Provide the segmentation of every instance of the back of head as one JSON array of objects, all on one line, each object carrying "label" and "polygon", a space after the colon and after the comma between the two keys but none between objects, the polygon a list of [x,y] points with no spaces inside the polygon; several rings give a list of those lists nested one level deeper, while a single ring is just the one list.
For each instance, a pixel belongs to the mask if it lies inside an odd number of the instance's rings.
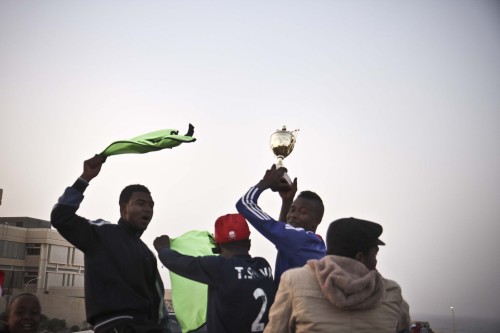
[{"label": "back of head", "polygon": [[315,202],[317,205],[317,213],[320,221],[322,219],[324,212],[324,205],[322,200],[319,195],[314,192],[310,191],[303,191],[296,197],[299,198],[306,199]]},{"label": "back of head", "polygon": [[377,238],[382,234],[383,229],[381,225],[374,222],[353,218],[352,217],[339,219],[330,224],[327,233],[326,242],[328,255],[335,255],[354,258],[358,252],[368,253],[369,249],[377,245],[384,245],[386,244]]},{"label": "back of head", "polygon": [[248,225],[244,217],[240,214],[228,214],[218,218],[215,223],[215,240],[218,245],[232,251],[242,249],[248,251],[248,248],[250,232]]},{"label": "back of head", "polygon": [[136,192],[141,192],[149,194],[151,194],[149,190],[146,186],[138,184],[132,184],[134,185],[129,185],[124,188],[121,193],[119,199],[119,204],[127,203],[130,199],[133,193]]}]

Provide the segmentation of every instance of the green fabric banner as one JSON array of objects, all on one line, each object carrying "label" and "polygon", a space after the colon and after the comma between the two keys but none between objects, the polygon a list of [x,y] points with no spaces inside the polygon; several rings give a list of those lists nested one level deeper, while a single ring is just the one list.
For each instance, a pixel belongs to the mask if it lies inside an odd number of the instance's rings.
[{"label": "green fabric banner", "polygon": [[121,140],[114,142],[107,147],[100,155],[107,157],[112,155],[125,154],[141,154],[178,146],[183,143],[196,141],[196,139],[192,137],[194,130],[193,125],[189,124],[189,131],[184,135],[178,135],[178,131],[174,129],[165,129],[152,132],[141,135],[128,140]]},{"label": "green fabric banner", "polygon": [[[172,291],[172,302],[176,318],[180,325],[183,333],[194,331],[206,323],[207,299],[207,293],[208,289],[207,285],[182,277],[174,273],[170,272],[170,276]],[[207,231],[199,231],[195,230],[186,233],[176,238],[171,238],[170,248],[184,255],[199,256],[214,255],[212,249],[216,248],[215,241],[212,234]]]}]

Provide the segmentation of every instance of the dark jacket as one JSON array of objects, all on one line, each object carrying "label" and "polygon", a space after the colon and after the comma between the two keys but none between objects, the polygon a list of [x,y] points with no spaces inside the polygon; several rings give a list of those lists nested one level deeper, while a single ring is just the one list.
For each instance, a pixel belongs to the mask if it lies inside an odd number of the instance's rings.
[{"label": "dark jacket", "polygon": [[273,280],[272,270],[269,264],[264,258],[258,257],[253,258],[249,255],[236,255],[230,258],[225,258],[221,256],[201,256],[197,257],[185,255],[171,249],[165,248],[158,252],[160,261],[172,272],[186,278],[208,285],[207,328],[208,333],[240,333],[263,332],[265,325],[268,321],[268,313],[276,292],[276,287]]}]

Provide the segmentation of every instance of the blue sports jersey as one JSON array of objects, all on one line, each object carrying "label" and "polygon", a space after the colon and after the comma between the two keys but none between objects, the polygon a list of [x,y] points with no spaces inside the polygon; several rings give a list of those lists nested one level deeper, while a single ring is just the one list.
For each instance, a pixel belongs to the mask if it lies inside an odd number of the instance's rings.
[{"label": "blue sports jersey", "polygon": [[278,251],[276,260],[275,271],[275,281],[278,283],[283,272],[291,268],[303,266],[310,259],[320,259],[325,256],[326,250],[325,244],[321,237],[310,231],[294,227],[284,222],[274,220],[258,206],[257,202],[262,190],[257,187],[251,187],[243,197],[237,202],[236,207],[239,213],[243,215],[251,225],[265,237],[275,245]]}]

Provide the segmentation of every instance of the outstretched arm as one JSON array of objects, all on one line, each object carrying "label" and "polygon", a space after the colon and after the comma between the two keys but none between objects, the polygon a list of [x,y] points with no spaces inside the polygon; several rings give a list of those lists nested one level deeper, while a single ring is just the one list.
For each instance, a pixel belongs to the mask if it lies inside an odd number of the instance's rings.
[{"label": "outstretched arm", "polygon": [[291,193],[295,190],[291,188],[297,184],[296,179],[292,185],[282,178],[285,168],[278,169],[273,165],[271,169],[267,170],[262,180],[255,186],[250,188],[239,200],[236,205],[238,212],[244,216],[247,221],[265,237],[273,243],[279,250],[292,254],[303,246],[304,243],[311,242],[318,242],[318,252],[323,254],[318,257],[324,256],[324,244],[317,236],[310,232],[305,231],[303,228],[296,228],[285,223],[286,218],[282,221],[277,221],[263,211],[258,204],[258,200],[261,194],[264,190],[269,188],[274,191],[281,191]]},{"label": "outstretched arm", "polygon": [[61,234],[65,239],[84,252],[88,252],[96,245],[97,239],[88,220],[75,214],[79,206],[83,199],[83,194],[89,182],[99,174],[101,167],[105,160],[105,158],[99,155],[95,156],[85,161],[83,167],[83,171],[81,175],[72,186],[67,188],[54,207],[51,213],[51,223]]},{"label": "outstretched arm", "polygon": [[153,244],[158,253],[158,256],[163,265],[171,271],[180,276],[205,284],[213,284],[215,281],[220,280],[220,270],[221,258],[218,256],[202,256],[196,257],[182,254],[174,250],[170,249],[170,238],[166,235],[162,235],[154,240]]},{"label": "outstretched arm", "polygon": [[282,178],[283,174],[286,170],[283,168],[277,169],[274,164],[265,174],[262,180],[255,186],[249,189],[240,199],[236,205],[238,212],[244,216],[246,220],[264,236],[280,249],[287,251],[294,251],[296,247],[300,247],[302,241],[298,241],[296,237],[301,237],[292,227],[288,228],[285,222],[277,221],[262,210],[258,204],[258,200],[262,192],[269,188],[274,191],[290,191],[291,185]]}]

